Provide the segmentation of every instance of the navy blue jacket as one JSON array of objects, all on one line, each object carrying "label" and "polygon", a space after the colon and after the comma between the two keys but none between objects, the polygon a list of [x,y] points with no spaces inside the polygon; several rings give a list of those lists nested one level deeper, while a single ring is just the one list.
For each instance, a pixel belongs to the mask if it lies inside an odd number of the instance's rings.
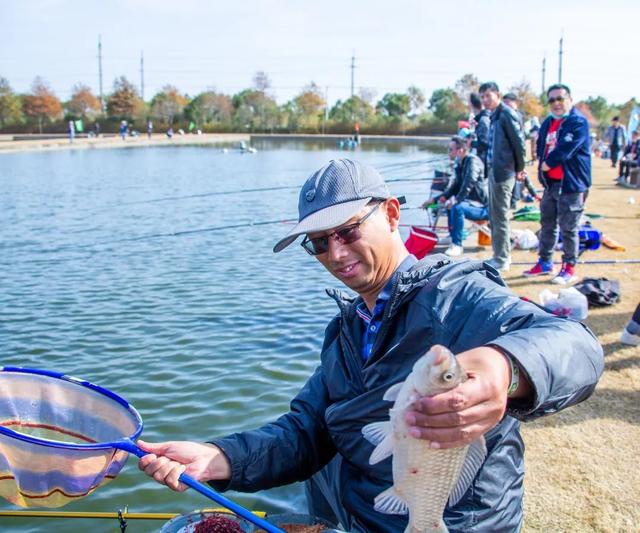
[{"label": "navy blue jacket", "polygon": [[542,123],[537,143],[537,154],[539,162],[539,180],[546,187],[547,181],[542,170],[542,161],[552,168],[562,164],[564,175],[562,182],[562,192],[569,193],[583,192],[591,186],[591,162],[589,126],[585,117],[574,107],[562,123],[557,133],[557,145],[545,158],[544,153],[547,134],[553,117],[549,116]]},{"label": "navy blue jacket", "polygon": [[364,364],[361,358],[360,320],[355,311],[362,298],[353,299],[339,291],[329,291],[341,310],[326,329],[320,365],[290,404],[290,412],[257,430],[243,432],[212,441],[224,451],[231,463],[231,480],[227,483],[211,483],[217,488],[251,492],[307,479],[326,465],[337,453],[342,456],[338,497],[352,521],[342,525],[351,532],[402,532],[407,526],[407,516],[382,514],[373,509],[373,499],[392,484],[391,458],[372,466],[368,460],[374,448],[361,434],[363,425],[388,419],[390,403],[382,399],[385,390],[406,378],[415,362],[435,343],[447,346],[456,354],[482,345],[494,345],[515,358],[533,386],[531,402],[509,402],[507,414],[499,424],[485,435],[489,455],[462,501],[445,510],[444,518],[450,532],[514,533],[521,526],[523,511],[524,445],[519,432],[519,420],[529,420],[555,412],[586,399],[594,389],[604,365],[602,349],[591,332],[579,322],[551,315],[532,303],[521,300],[506,287],[495,270],[483,263],[467,261],[453,262],[444,255],[434,255],[417,262],[408,272],[395,272],[392,290],[369,360]]}]

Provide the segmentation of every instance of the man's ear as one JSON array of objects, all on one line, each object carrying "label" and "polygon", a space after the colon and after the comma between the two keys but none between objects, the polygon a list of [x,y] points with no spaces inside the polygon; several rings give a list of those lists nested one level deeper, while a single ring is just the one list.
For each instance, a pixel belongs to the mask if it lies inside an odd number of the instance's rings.
[{"label": "man's ear", "polygon": [[387,199],[385,203],[386,211],[386,215],[392,232],[397,231],[399,226],[400,214],[400,204],[397,198],[393,197]]}]

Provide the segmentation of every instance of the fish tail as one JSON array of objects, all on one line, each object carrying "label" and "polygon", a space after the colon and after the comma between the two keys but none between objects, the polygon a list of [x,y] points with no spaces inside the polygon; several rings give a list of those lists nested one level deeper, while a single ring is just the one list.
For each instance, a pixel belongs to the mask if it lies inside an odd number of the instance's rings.
[{"label": "fish tail", "polygon": [[435,528],[419,529],[412,525],[410,521],[404,533],[449,533],[449,531],[443,520],[441,519],[439,524],[435,525]]}]

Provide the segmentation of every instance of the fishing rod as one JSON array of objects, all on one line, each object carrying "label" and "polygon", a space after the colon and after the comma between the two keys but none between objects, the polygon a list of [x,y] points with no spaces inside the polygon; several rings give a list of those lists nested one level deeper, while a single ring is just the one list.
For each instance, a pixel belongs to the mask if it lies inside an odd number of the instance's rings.
[{"label": "fishing rod", "polygon": [[[587,265],[612,264],[635,264],[640,263],[640,259],[604,259],[600,260],[577,260],[577,264]],[[512,262],[511,265],[518,265],[520,266],[531,265],[531,261],[526,262]],[[560,265],[562,262],[555,261],[554,264]]]},{"label": "fishing rod", "polygon": [[[117,519],[120,517],[127,520],[169,520],[181,515],[181,513],[154,513],[150,512],[144,513],[133,513],[126,510],[118,512],[79,512],[57,511],[41,511],[19,510],[14,510],[10,511],[0,511],[0,517],[31,518],[63,518],[67,519],[71,518],[86,519]],[[209,513],[213,512],[231,515],[229,510],[222,508],[208,508],[197,510],[203,513]],[[252,513],[262,518],[266,517],[265,511],[252,511]]]},{"label": "fishing rod", "polygon": [[[174,196],[120,203],[119,206],[124,205],[134,205],[188,199],[227,195],[268,192],[286,190],[295,190],[299,189],[300,185],[292,185],[290,186],[283,186],[261,187],[221,191],[214,191],[210,192],[179,196]],[[433,181],[434,177],[428,177],[420,179],[409,179],[424,173],[424,171],[418,172],[396,178],[386,179],[385,182],[390,183],[395,183],[409,181]],[[387,171],[387,173],[400,171],[411,166],[419,166],[415,163],[410,165],[406,164],[398,168]],[[418,165],[426,165],[443,159],[439,157],[431,159],[424,160]]]},{"label": "fishing rod", "polygon": [[[151,234],[97,243],[87,246],[94,246],[115,244],[125,242],[132,242],[156,238],[171,237],[177,237],[199,233],[212,232],[233,229],[245,228],[275,224],[290,224],[297,223],[298,219],[290,218],[292,219],[282,219],[254,222],[241,223],[232,225],[224,225],[172,232]],[[410,206],[401,208],[401,211],[422,209],[426,209],[421,206]],[[397,197],[403,204],[406,200],[403,196]]]}]

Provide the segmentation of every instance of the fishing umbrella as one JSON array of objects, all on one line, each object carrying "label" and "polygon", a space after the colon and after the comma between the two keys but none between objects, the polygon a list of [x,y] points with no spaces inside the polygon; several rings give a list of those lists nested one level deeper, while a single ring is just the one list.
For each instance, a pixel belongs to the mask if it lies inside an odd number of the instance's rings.
[{"label": "fishing umbrella", "polygon": [[[21,507],[59,507],[86,496],[116,477],[126,462],[129,452],[141,457],[146,454],[134,443],[143,430],[143,422],[136,409],[117,394],[87,381],[51,371],[6,366],[0,368],[0,496]],[[187,475],[181,474],[180,481],[269,532],[283,531]]]}]

